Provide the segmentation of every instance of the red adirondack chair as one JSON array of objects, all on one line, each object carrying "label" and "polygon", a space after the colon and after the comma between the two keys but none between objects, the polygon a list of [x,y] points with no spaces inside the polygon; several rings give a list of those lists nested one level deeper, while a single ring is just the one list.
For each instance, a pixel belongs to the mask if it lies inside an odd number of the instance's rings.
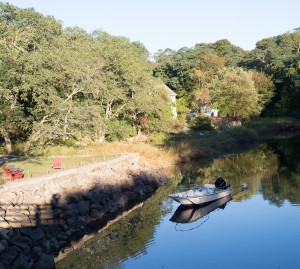
[{"label": "red adirondack chair", "polygon": [[55,169],[62,169],[63,165],[61,159],[61,157],[57,156],[56,158],[55,156],[52,164],[52,168]]},{"label": "red adirondack chair", "polygon": [[3,171],[8,175],[8,179],[7,177],[6,180],[11,181],[16,180],[14,179],[22,178],[22,171],[9,171],[7,167],[6,166],[2,166]]}]

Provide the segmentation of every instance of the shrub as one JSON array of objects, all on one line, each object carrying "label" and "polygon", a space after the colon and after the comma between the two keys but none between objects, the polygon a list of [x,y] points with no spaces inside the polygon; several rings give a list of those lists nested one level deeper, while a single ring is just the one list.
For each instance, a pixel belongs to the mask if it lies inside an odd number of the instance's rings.
[{"label": "shrub", "polygon": [[211,118],[204,116],[196,116],[190,120],[190,126],[193,130],[198,131],[204,131],[213,130],[214,128],[211,121]]},{"label": "shrub", "polygon": [[152,144],[163,144],[169,137],[166,133],[158,132],[154,132],[156,133],[152,133],[149,139]]},{"label": "shrub", "polygon": [[108,129],[107,133],[106,138],[108,141],[118,141],[123,140],[130,137],[130,136],[134,136],[136,135],[136,131],[135,127],[131,126],[128,122],[119,120],[111,120],[108,125]]}]

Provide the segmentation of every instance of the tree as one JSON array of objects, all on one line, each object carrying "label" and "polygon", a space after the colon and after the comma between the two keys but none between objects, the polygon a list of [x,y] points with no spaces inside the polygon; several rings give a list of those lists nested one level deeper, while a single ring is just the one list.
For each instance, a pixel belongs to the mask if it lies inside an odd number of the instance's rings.
[{"label": "tree", "polygon": [[224,68],[219,71],[210,86],[210,91],[211,99],[213,106],[220,110],[220,113],[228,117],[235,117],[238,119],[246,119],[254,115],[258,115],[262,109],[262,107],[259,103],[259,95],[254,83],[251,73],[244,70],[240,68]]},{"label": "tree", "polygon": [[245,53],[242,49],[235,46],[226,40],[220,40],[214,43],[204,44],[205,43],[197,44],[192,48],[182,48],[177,51],[170,50],[160,51],[156,56],[156,61],[154,69],[154,76],[161,78],[164,82],[167,85],[176,92],[177,96],[178,104],[185,104],[186,108],[184,109],[178,109],[179,115],[182,111],[184,117],[186,110],[194,109],[196,107],[200,108],[200,101],[209,104],[208,88],[204,85],[211,80],[215,72],[214,68],[218,68],[218,65],[222,66],[236,66],[242,59]]},{"label": "tree", "polygon": [[300,37],[299,30],[295,28],[295,31],[291,33],[286,33],[282,35],[264,39],[256,43],[256,47],[253,51],[249,52],[241,64],[245,68],[257,70],[259,72],[263,72],[269,76],[271,76],[275,87],[274,96],[271,101],[266,112],[270,115],[300,115],[300,104],[299,100],[300,96],[299,85],[299,67],[300,53],[299,55],[300,47]]},{"label": "tree", "polygon": [[191,75],[191,79],[195,81],[193,93],[193,107],[198,107],[198,111],[200,112],[201,106],[205,106],[210,104],[209,84],[212,80],[219,69],[223,68],[225,64],[225,59],[213,54],[209,54],[202,57]]},{"label": "tree", "polygon": [[[13,150],[11,141],[11,137],[20,137],[20,134],[27,137],[31,130],[33,117],[31,113],[36,101],[33,90],[41,77],[35,75],[40,70],[43,62],[41,55],[46,52],[42,48],[47,48],[53,40],[53,38],[61,33],[61,25],[51,17],[45,17],[31,9],[26,9],[22,10],[8,4],[0,3],[0,32],[1,36],[0,45],[0,83],[1,97],[0,101],[1,109],[1,131],[0,135],[4,137],[8,153]],[[42,30],[47,28],[47,31]]]},{"label": "tree", "polygon": [[101,100],[101,104],[105,110],[105,118],[109,121],[114,121],[118,118],[124,125],[126,122],[138,130],[142,127],[145,129],[147,125],[141,126],[139,118],[144,117],[150,119],[157,118],[162,120],[165,117],[160,112],[170,105],[162,99],[159,92],[156,89],[156,83],[153,79],[151,67],[143,50],[136,43],[132,44],[128,39],[113,37],[105,33],[100,32],[96,37],[102,52],[102,56],[104,60],[103,73],[103,81],[99,90],[99,97]]},{"label": "tree", "polygon": [[262,72],[254,72],[256,71],[252,72],[252,76],[254,83],[256,89],[259,95],[259,99],[258,101],[260,106],[264,108],[271,100],[274,95],[275,87],[271,77]]}]

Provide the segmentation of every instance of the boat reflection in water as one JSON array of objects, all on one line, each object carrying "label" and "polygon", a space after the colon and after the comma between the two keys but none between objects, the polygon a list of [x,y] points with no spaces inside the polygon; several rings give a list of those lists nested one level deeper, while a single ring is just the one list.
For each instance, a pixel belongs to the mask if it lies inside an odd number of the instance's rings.
[{"label": "boat reflection in water", "polygon": [[232,199],[232,198],[231,194],[227,196],[207,204],[201,205],[196,206],[196,205],[188,207],[181,205],[178,207],[173,215],[170,219],[170,221],[177,223],[190,223],[195,221],[207,215],[211,212],[219,208],[224,209],[227,203]]}]

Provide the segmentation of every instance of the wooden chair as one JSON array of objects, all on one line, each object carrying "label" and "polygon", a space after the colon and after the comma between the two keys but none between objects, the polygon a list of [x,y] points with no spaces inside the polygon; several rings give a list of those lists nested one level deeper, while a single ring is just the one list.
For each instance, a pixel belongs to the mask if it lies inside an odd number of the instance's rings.
[{"label": "wooden chair", "polygon": [[52,168],[55,169],[62,169],[63,165],[61,159],[61,157],[57,156],[56,158],[55,156],[52,164]]},{"label": "wooden chair", "polygon": [[2,166],[3,171],[8,175],[8,179],[7,177],[6,180],[11,181],[16,180],[14,179],[22,178],[22,171],[9,171],[7,167],[6,166]]}]

